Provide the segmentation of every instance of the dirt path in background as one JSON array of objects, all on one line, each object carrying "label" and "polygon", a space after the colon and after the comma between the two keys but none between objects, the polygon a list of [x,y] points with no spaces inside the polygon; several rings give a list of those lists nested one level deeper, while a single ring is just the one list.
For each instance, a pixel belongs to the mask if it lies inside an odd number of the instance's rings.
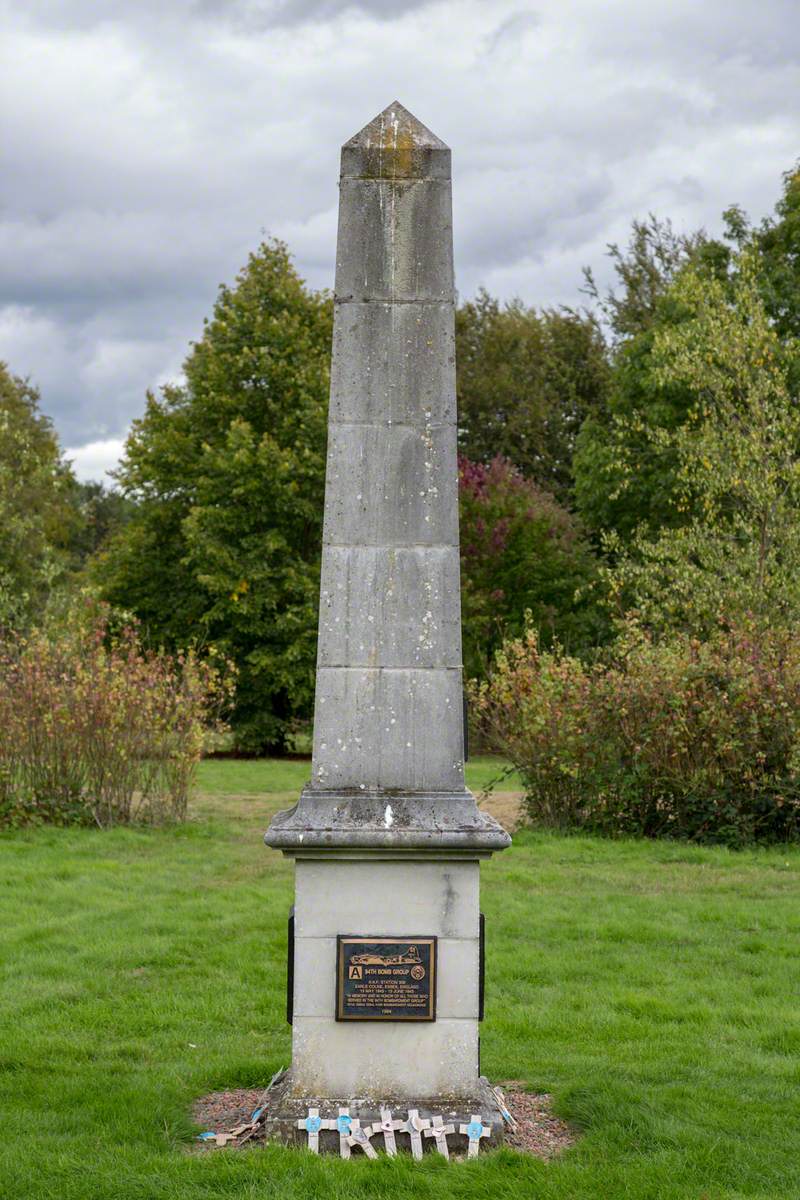
[{"label": "dirt path in background", "polygon": [[508,832],[512,833],[524,822],[524,810],[522,804],[524,793],[520,792],[512,792],[494,791],[485,798],[478,796],[480,808],[495,817]]}]

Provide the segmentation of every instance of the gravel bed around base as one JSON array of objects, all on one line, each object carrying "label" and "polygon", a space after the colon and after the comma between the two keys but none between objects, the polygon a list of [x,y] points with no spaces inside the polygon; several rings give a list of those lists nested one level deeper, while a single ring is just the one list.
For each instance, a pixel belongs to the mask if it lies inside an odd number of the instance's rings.
[{"label": "gravel bed around base", "polygon": [[[552,1113],[552,1095],[525,1092],[517,1081],[502,1086],[507,1107],[517,1123],[516,1129],[506,1128],[504,1145],[548,1160],[574,1143],[576,1139],[575,1132]],[[196,1101],[192,1109],[193,1118],[203,1131],[220,1134],[248,1121],[255,1108],[264,1095],[263,1089],[235,1089],[227,1091],[214,1092]],[[245,1145],[252,1145],[254,1141],[263,1139],[263,1130],[259,1130]],[[228,1148],[237,1148],[237,1142],[229,1142]]]},{"label": "gravel bed around base", "polygon": [[196,1101],[192,1109],[193,1118],[203,1131],[225,1132],[241,1123],[248,1121],[258,1102],[264,1093],[264,1088],[258,1089],[238,1089],[214,1092]]},{"label": "gravel bed around base", "polygon": [[509,1147],[527,1152],[544,1159],[549,1159],[576,1142],[575,1132],[552,1112],[553,1097],[548,1094],[534,1094],[519,1090],[519,1084],[508,1084],[502,1088],[508,1109],[517,1122],[517,1127],[513,1130],[507,1127],[505,1144]]}]

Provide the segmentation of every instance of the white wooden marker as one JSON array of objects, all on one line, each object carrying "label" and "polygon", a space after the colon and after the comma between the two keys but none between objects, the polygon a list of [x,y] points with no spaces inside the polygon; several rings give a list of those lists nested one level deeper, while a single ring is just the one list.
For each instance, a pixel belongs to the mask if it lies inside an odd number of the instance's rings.
[{"label": "white wooden marker", "polygon": [[355,1125],[357,1129],[359,1121],[350,1117],[348,1107],[340,1107],[338,1111],[339,1115],[336,1121],[332,1123],[337,1130],[339,1134],[340,1156],[344,1159],[349,1159],[351,1154],[349,1138]]},{"label": "white wooden marker", "polygon": [[381,1119],[379,1123],[372,1124],[368,1132],[371,1137],[377,1133],[382,1133],[384,1137],[384,1146],[387,1154],[393,1158],[397,1153],[395,1131],[403,1130],[404,1122],[397,1120],[393,1120],[391,1110],[387,1108],[381,1108]]},{"label": "white wooden marker", "polygon": [[[297,1128],[306,1130],[308,1135],[308,1148],[315,1153],[319,1153],[319,1132],[323,1125],[323,1121],[319,1116],[319,1112],[318,1108],[309,1108],[307,1117],[298,1119],[296,1123]],[[326,1128],[330,1122],[324,1122]]]},{"label": "white wooden marker", "polygon": [[513,1131],[517,1128],[517,1122],[508,1109],[506,1105],[505,1096],[499,1086],[495,1086],[491,1090],[498,1102],[502,1116]]},{"label": "white wooden marker", "polygon": [[444,1125],[441,1115],[437,1115],[432,1118],[432,1127],[424,1130],[425,1137],[434,1137],[436,1142],[436,1150],[445,1157],[449,1159],[449,1152],[447,1142],[447,1135],[455,1132],[455,1126],[451,1124]]},{"label": "white wooden marker", "polygon": [[367,1130],[361,1129],[359,1120],[355,1118],[352,1122],[352,1132],[348,1139],[348,1143],[350,1147],[359,1146],[367,1157],[377,1160],[377,1154],[369,1140],[369,1134],[370,1126]]},{"label": "white wooden marker", "polygon": [[480,1115],[472,1114],[470,1118],[469,1124],[461,1124],[459,1130],[461,1134],[466,1134],[469,1140],[468,1147],[468,1158],[476,1157],[479,1153],[480,1139],[491,1136],[491,1127],[484,1126]]},{"label": "white wooden marker", "polygon": [[416,1159],[422,1159],[423,1155],[422,1140],[422,1131],[430,1128],[430,1119],[420,1117],[417,1109],[408,1111],[408,1120],[401,1125],[399,1131],[410,1135],[412,1155]]}]

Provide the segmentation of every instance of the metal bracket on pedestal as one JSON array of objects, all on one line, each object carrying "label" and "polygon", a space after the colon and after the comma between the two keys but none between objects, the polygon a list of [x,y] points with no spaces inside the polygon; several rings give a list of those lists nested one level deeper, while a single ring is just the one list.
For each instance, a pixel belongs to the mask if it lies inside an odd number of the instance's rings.
[{"label": "metal bracket on pedestal", "polygon": [[289,910],[287,940],[287,982],[286,1005],[286,1018],[289,1025],[293,1025],[293,1001],[294,979],[294,920],[295,908],[293,904]]}]

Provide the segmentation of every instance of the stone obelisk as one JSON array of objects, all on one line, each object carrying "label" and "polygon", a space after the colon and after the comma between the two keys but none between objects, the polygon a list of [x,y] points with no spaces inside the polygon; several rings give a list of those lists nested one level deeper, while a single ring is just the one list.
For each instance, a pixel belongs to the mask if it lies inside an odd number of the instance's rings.
[{"label": "stone obelisk", "polygon": [[[434,1102],[446,1098],[475,1099],[479,1094],[479,1030],[481,979],[479,860],[510,844],[507,833],[479,809],[465,785],[460,613],[450,149],[396,102],[343,146],[342,153],[312,778],[294,809],[276,816],[264,840],[296,860],[294,933],[291,1095],[298,1097]],[[342,980],[341,940],[360,940],[367,952],[348,960],[349,980]]]}]

